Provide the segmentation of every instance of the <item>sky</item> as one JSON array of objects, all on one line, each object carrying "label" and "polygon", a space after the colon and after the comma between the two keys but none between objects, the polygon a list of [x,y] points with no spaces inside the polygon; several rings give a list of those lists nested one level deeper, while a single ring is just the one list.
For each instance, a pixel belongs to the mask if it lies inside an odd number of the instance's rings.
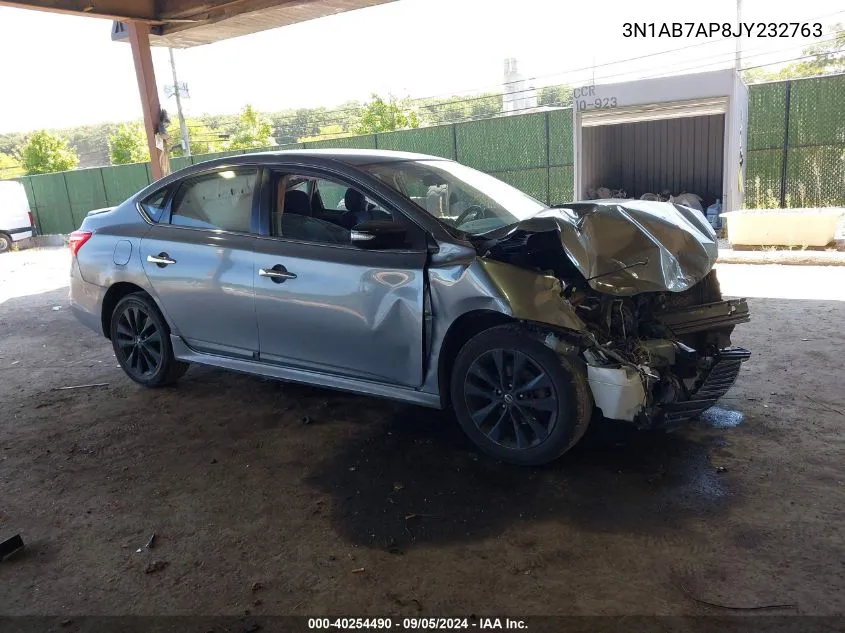
[{"label": "sky", "polygon": [[[538,86],[565,83],[575,86],[732,67],[735,54],[736,40],[696,38],[627,38],[622,35],[625,22],[736,22],[736,0],[681,2],[674,0],[598,0],[578,3],[555,0],[398,0],[390,3],[175,52],[179,80],[188,82],[191,97],[183,103],[187,115],[235,113],[248,103],[265,112],[298,107],[335,106],[350,99],[365,100],[373,93],[415,97],[433,97],[500,89],[505,57],[517,57],[520,71]],[[110,41],[111,21],[0,7],[0,133],[140,119],[141,111],[129,44]],[[800,2],[742,0],[742,22],[820,22],[825,26],[845,19],[842,0],[804,0]],[[744,67],[779,62],[798,56],[813,38],[754,38],[742,38]],[[152,49],[159,91],[172,82],[167,48]],[[161,94],[162,105],[174,114],[175,103]]]}]

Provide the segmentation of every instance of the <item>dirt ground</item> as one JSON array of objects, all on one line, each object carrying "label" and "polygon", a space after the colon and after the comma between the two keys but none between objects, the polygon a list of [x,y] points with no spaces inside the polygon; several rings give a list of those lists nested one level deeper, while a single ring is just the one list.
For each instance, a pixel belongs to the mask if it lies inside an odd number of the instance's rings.
[{"label": "dirt ground", "polygon": [[[146,390],[130,382],[117,367],[108,341],[78,324],[67,307],[67,251],[45,249],[0,255],[0,539],[20,532],[28,545],[25,554],[0,565],[0,614],[206,614],[413,615],[692,614],[725,613],[696,600],[740,607],[793,603],[801,614],[845,613],[845,384],[842,367],[845,338],[845,268],[719,265],[724,292],[749,296],[754,322],[738,328],[733,339],[755,353],[721,409],[693,428],[677,433],[636,432],[621,424],[596,424],[577,448],[551,467],[524,470],[477,455],[446,415],[434,411],[194,366],[174,389]],[[108,385],[67,391],[59,388],[93,383]],[[155,532],[154,549],[137,552]]]}]

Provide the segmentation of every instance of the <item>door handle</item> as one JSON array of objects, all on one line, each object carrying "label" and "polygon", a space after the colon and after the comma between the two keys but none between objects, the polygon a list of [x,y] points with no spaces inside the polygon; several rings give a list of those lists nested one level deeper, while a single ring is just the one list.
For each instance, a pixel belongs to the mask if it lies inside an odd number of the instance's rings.
[{"label": "door handle", "polygon": [[266,277],[277,283],[281,283],[285,280],[298,278],[296,274],[288,271],[281,265],[277,265],[272,268],[266,269],[259,269],[259,276]]},{"label": "door handle", "polygon": [[171,259],[166,252],[161,252],[157,256],[149,255],[147,257],[147,262],[155,264],[160,267],[164,267],[171,264],[175,264],[177,260]]}]

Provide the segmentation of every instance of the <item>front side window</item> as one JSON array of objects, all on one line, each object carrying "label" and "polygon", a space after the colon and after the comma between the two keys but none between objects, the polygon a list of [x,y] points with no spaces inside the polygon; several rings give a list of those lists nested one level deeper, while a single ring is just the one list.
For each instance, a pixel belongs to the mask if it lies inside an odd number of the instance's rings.
[{"label": "front side window", "polygon": [[421,160],[388,162],[362,166],[361,168],[414,203],[445,224],[469,234],[479,235],[518,222],[534,215],[546,208],[544,204],[513,187],[489,175],[455,162],[443,160]]},{"label": "front side window", "polygon": [[252,225],[252,205],[258,171],[254,169],[225,170],[187,178],[181,182],[175,194],[171,207],[171,224],[177,226],[248,233]]},{"label": "front side window", "polygon": [[296,240],[327,244],[350,244],[350,231],[358,225],[369,220],[383,220],[394,221],[393,214],[376,205],[358,189],[338,180],[295,174],[278,174],[276,181],[276,194],[273,198],[274,206],[271,215],[271,235]]}]

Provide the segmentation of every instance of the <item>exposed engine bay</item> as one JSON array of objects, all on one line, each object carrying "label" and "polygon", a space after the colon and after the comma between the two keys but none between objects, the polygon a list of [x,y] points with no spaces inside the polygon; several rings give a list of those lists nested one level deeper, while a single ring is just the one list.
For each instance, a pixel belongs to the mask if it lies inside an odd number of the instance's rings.
[{"label": "exposed engine bay", "polygon": [[604,201],[566,205],[486,236],[476,246],[485,257],[554,276],[561,281],[561,299],[569,304],[585,326],[580,332],[561,333],[560,340],[549,341],[564,353],[577,354],[586,365],[588,382],[596,405],[607,418],[634,421],[642,426],[669,425],[694,419],[728,391],[735,381],[742,362],[750,358],[750,351],[730,346],[733,326],[750,320],[746,299],[723,300],[714,267],[717,253],[715,235],[703,215],[693,209],[668,203],[633,201]]}]

